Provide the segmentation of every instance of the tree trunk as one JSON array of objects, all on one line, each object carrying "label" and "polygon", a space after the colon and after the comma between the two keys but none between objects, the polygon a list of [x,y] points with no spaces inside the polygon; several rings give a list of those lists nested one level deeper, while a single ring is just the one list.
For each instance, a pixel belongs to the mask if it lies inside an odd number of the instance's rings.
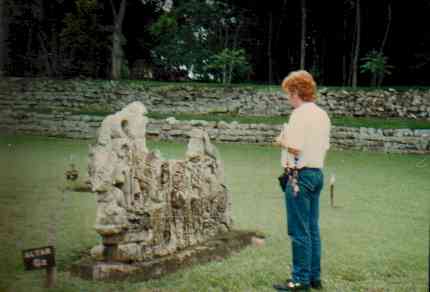
[{"label": "tree trunk", "polygon": [[372,73],[371,76],[371,86],[373,87],[377,85],[377,80],[379,79],[377,73]]},{"label": "tree trunk", "polygon": [[226,27],[225,34],[224,44],[224,48],[228,48],[230,35],[229,33],[229,29],[227,25]]},{"label": "tree trunk", "polygon": [[311,40],[312,54],[311,52],[312,59],[309,65],[308,65],[314,77],[318,82],[319,83],[321,82],[320,78],[321,74],[321,68],[320,57],[319,52],[317,46],[317,38],[314,33],[311,36]]},{"label": "tree trunk", "polygon": [[122,31],[122,26],[125,14],[126,2],[128,0],[122,0],[120,6],[119,12],[117,12],[114,4],[112,0],[110,1],[113,15],[114,23],[114,29],[112,37],[112,52],[111,50],[112,55],[111,66],[112,64],[111,71],[111,77],[113,80],[117,80],[121,78],[121,70],[123,62],[123,58],[122,39],[123,38]]},{"label": "tree trunk", "polygon": [[348,79],[349,81],[348,75],[347,54],[346,37],[347,23],[347,19],[346,15],[344,15],[343,22],[343,46],[344,50],[342,54],[342,86],[343,86],[347,85]]},{"label": "tree trunk", "polygon": [[[388,3],[387,10],[387,24],[386,28],[379,52],[383,55],[384,55],[384,50],[388,37],[391,25],[392,17],[391,3]],[[376,84],[378,87],[382,85],[382,82],[385,74],[384,73],[386,72],[382,72],[378,75],[377,79]]]},{"label": "tree trunk", "polygon": [[353,70],[353,66],[354,52],[356,36],[356,26],[354,22],[352,37],[351,42],[350,58],[349,67],[349,71],[347,84],[350,86],[351,86],[352,82]]},{"label": "tree trunk", "polygon": [[326,71],[326,67],[327,49],[327,40],[324,38],[323,37],[321,41],[322,43],[321,53],[320,72],[320,79],[321,85],[322,85],[326,84],[327,80],[327,77],[325,73]]},{"label": "tree trunk", "polygon": [[391,3],[388,3],[387,10],[387,24],[383,39],[381,43],[380,52],[383,53],[388,37],[390,29],[392,18],[392,16]]},{"label": "tree trunk", "polygon": [[[54,75],[50,58],[49,42],[49,38],[45,33],[43,29],[43,24],[45,19],[44,0],[38,0],[33,3],[37,5],[37,9],[32,11],[33,15],[37,20],[36,30],[37,32],[35,38],[39,41],[39,45],[36,50],[37,54],[37,67],[45,67],[44,76],[53,77]],[[35,12],[39,10],[39,13]]]},{"label": "tree trunk", "polygon": [[233,66],[233,61],[231,61],[229,65],[228,80],[228,84],[231,84],[232,82],[232,77],[234,65]]},{"label": "tree trunk", "polygon": [[123,54],[121,42],[121,32],[119,32],[115,30],[113,33],[112,46],[112,58],[111,63],[112,61],[111,74],[111,79],[116,80],[120,79],[121,77],[121,71],[123,56]]},{"label": "tree trunk", "polygon": [[[280,12],[278,27],[276,33],[275,40],[275,44],[280,44],[281,42],[281,34],[283,22],[284,21],[286,17],[284,17],[286,10],[287,4],[287,0],[284,0],[282,5],[281,14]],[[281,63],[281,61],[277,62],[275,62],[274,67],[275,76],[273,77],[278,81],[280,80],[279,71],[279,65],[277,65]],[[279,45],[276,50],[275,48],[275,56],[278,56],[279,54]]]},{"label": "tree trunk", "polygon": [[[22,71],[24,69],[23,73],[24,71],[26,74],[30,73],[32,76],[33,72],[33,61],[31,57],[32,54],[31,49],[32,44],[33,40],[33,33],[34,29],[33,26],[29,26],[28,29],[28,36],[26,44],[25,59],[25,66],[20,65],[20,71]],[[27,65],[29,66],[29,70],[27,69]],[[31,72],[27,72],[28,71],[29,71]]]},{"label": "tree trunk", "polygon": [[347,68],[346,59],[346,55],[343,55],[342,58],[342,86],[345,86],[346,85],[347,77]]},{"label": "tree trunk", "polygon": [[42,36],[42,32],[41,30],[38,34],[38,36],[40,43],[41,48],[44,56],[43,57],[45,61],[45,66],[46,72],[49,77],[54,77],[54,74],[52,66],[50,56],[49,58],[50,54],[46,45],[46,41]]},{"label": "tree trunk", "polygon": [[8,37],[8,24],[6,16],[6,5],[5,0],[0,0],[0,77],[4,76],[5,74],[5,67],[7,63],[8,51],[7,41]]},{"label": "tree trunk", "polygon": [[305,68],[306,50],[306,4],[305,0],[301,0],[301,13],[302,17],[301,34],[301,38],[300,57],[300,69],[304,69]]},{"label": "tree trunk", "polygon": [[243,24],[239,19],[239,23],[236,26],[236,27],[233,38],[233,42],[232,49],[235,50],[238,48],[239,34],[241,30],[242,24]]},{"label": "tree trunk", "polygon": [[227,83],[227,66],[228,65],[224,64],[223,69],[223,80],[222,82],[225,86]]},{"label": "tree trunk", "polygon": [[269,23],[268,42],[268,49],[267,53],[268,61],[268,83],[271,84],[273,83],[273,70],[272,53],[273,27],[273,13],[274,12],[270,11],[269,18]]},{"label": "tree trunk", "polygon": [[360,0],[356,0],[356,30],[355,45],[353,57],[352,68],[352,80],[351,84],[353,88],[356,88],[357,86],[358,63],[358,61],[360,48],[361,32],[361,14],[360,9],[361,11],[360,4]]}]

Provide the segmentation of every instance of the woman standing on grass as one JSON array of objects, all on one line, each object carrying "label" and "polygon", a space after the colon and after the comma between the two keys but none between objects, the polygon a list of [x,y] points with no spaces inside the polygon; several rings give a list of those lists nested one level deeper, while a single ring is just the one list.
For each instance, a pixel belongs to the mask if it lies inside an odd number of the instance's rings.
[{"label": "woman standing on grass", "polygon": [[292,278],[281,284],[273,284],[274,289],[285,291],[309,291],[311,287],[315,289],[322,289],[321,278],[321,247],[319,221],[319,199],[323,184],[323,169],[326,152],[329,148],[329,139],[331,123],[326,112],[315,104],[316,96],[316,84],[311,74],[303,70],[291,72],[282,83],[282,89],[287,93],[289,102],[294,109],[289,119],[289,123],[277,138],[275,143],[281,146],[285,152],[282,159],[282,167],[286,168],[289,175],[288,184],[284,187],[287,215],[288,234],[292,241]]}]

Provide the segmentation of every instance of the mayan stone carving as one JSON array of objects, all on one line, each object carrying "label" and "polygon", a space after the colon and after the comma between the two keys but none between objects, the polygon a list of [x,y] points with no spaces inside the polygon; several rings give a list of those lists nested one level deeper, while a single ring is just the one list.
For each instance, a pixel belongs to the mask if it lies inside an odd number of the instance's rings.
[{"label": "mayan stone carving", "polygon": [[199,129],[191,130],[190,139],[184,160],[165,160],[158,151],[149,151],[146,146],[145,134],[147,121],[145,106],[139,101],[130,104],[121,111],[106,118],[97,132],[97,143],[90,148],[89,174],[92,188],[97,197],[97,212],[95,229],[103,238],[102,244],[93,248],[91,254],[94,259],[124,262],[144,261],[171,254],[190,246],[206,241],[219,233],[229,231],[232,225],[229,193],[224,183],[223,168],[218,151],[211,143],[207,133]]}]

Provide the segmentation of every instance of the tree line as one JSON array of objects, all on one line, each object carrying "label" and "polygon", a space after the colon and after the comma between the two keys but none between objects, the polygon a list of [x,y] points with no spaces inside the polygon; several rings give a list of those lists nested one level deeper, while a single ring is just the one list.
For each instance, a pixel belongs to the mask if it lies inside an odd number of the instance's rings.
[{"label": "tree line", "polygon": [[345,86],[393,84],[402,85],[428,84],[427,75],[430,62],[430,41],[429,26],[425,22],[430,9],[429,1],[417,0],[412,3],[390,0],[373,1],[367,0],[337,0],[331,1],[291,0],[256,1],[219,0],[0,0],[0,74],[12,76],[41,76],[55,78],[142,79],[171,80],[197,80],[227,83],[246,82],[277,84],[290,71],[300,68],[311,71],[320,84]]}]

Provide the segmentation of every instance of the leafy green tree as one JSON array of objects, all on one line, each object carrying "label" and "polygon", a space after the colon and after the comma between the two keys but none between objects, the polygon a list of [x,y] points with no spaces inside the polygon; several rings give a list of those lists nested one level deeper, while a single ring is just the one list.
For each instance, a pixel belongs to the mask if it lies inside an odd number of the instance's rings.
[{"label": "leafy green tree", "polygon": [[385,75],[391,75],[391,69],[394,68],[393,66],[388,64],[388,58],[381,52],[375,51],[377,50],[372,50],[361,60],[365,62],[360,66],[361,73],[371,73],[371,86],[381,86],[382,82]]},{"label": "leafy green tree", "polygon": [[[129,5],[131,1],[125,0],[110,0],[109,2],[111,7],[112,15],[112,21],[113,25],[112,30],[111,61],[111,78],[115,80],[124,77],[128,77],[128,70],[128,66],[127,62],[124,62],[125,58],[123,47],[126,43],[126,39],[123,33],[123,25],[126,15],[127,6]],[[172,8],[173,4],[173,0],[140,0],[141,4],[145,5],[146,4],[151,5],[155,7],[155,11],[162,10],[168,13]]]},{"label": "leafy green tree", "polygon": [[211,57],[210,62],[206,67],[210,70],[214,70],[217,76],[222,76],[222,84],[231,84],[233,77],[234,72],[238,78],[242,77],[249,72],[250,68],[245,55],[245,50],[241,49],[230,49],[226,48],[219,53]]},{"label": "leafy green tree", "polygon": [[210,80],[214,69],[215,68],[208,65],[213,61],[213,56],[225,49],[237,50],[240,46],[241,39],[240,33],[246,20],[243,11],[235,8],[221,1],[205,1],[191,0],[189,1],[182,1],[168,13],[162,15],[150,26],[149,31],[157,39],[157,45],[153,48],[152,53],[153,62],[160,67],[169,72],[187,71],[189,75],[192,79],[203,80]]},{"label": "leafy green tree", "polygon": [[43,0],[5,0],[5,18],[7,18],[9,32],[7,41],[8,47],[8,53],[10,74],[26,76],[48,76],[53,77],[58,76],[58,65],[60,61],[58,57],[58,46],[57,35],[60,29],[61,21],[53,15],[58,14],[64,16],[59,12],[61,5],[53,1],[48,6]]},{"label": "leafy green tree", "polygon": [[62,66],[63,76],[74,76],[78,75],[90,77],[97,77],[101,71],[106,71],[106,62],[109,52],[109,45],[106,33],[102,26],[98,25],[98,13],[97,0],[75,0],[75,9],[72,13],[68,13],[63,20],[64,27],[60,34],[61,52],[63,61]]}]

